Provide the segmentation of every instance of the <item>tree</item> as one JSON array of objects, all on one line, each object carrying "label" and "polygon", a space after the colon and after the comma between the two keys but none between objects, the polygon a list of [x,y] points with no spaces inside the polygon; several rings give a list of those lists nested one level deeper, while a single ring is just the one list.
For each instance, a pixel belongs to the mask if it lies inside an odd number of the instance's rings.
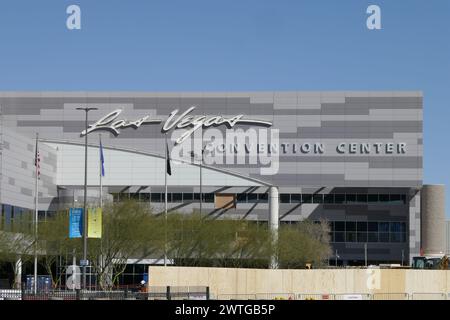
[{"label": "tree", "polygon": [[[55,267],[59,258],[67,256],[68,253],[72,253],[74,252],[81,253],[82,243],[81,239],[72,239],[68,238],[69,223],[68,210],[61,210],[58,213],[44,221],[39,221],[38,236],[39,260],[46,270],[47,274],[51,276],[53,288],[61,285],[61,278],[64,272],[55,272]],[[67,265],[67,260],[63,262]]]},{"label": "tree", "polygon": [[283,225],[279,230],[279,240],[277,246],[279,264],[281,268],[304,268],[307,263],[311,263],[316,266],[320,266],[324,264],[325,260],[330,256],[331,252],[329,235],[330,229],[328,224],[325,220],[318,223],[314,223],[308,220],[306,220],[293,225]]},{"label": "tree", "polygon": [[2,230],[0,230],[0,261],[6,262],[10,264],[14,274],[13,283],[13,288],[20,288],[21,283],[19,283],[17,278],[19,270],[25,264],[33,259],[34,255],[34,249],[33,220],[31,214],[28,212],[23,212],[22,214],[18,215],[11,221],[9,225],[4,225]]},{"label": "tree", "polygon": [[106,289],[117,283],[118,278],[124,271],[126,267],[128,259],[134,259],[138,260],[150,257],[159,256],[163,253],[164,243],[164,227],[162,219],[155,217],[147,205],[131,200],[123,202],[106,204],[103,209],[103,230],[101,239],[89,239],[88,244],[88,256],[92,266],[98,276],[99,284],[102,289]]},{"label": "tree", "polygon": [[[330,255],[329,234],[329,225],[324,221],[318,225],[307,220],[293,225],[282,225],[279,229],[278,241],[274,247],[272,235],[267,226],[246,220],[225,218],[213,219],[197,214],[187,214],[171,213],[166,217],[160,214],[154,214],[148,205],[132,200],[122,202],[108,203],[103,207],[102,239],[88,239],[88,259],[99,284],[102,289],[108,289],[118,283],[118,278],[124,271],[130,259],[137,261],[147,258],[161,258],[165,253],[174,265],[188,266],[239,267],[266,268],[273,254],[277,255],[280,267],[285,268],[304,268],[306,263],[321,265]],[[39,223],[38,246],[39,260],[52,278],[54,287],[60,285],[62,272],[58,273],[54,272],[57,259],[74,253],[81,259],[82,247],[82,239],[68,239],[69,222],[67,209]],[[15,262],[18,255],[32,257],[34,248],[34,238],[30,232],[15,233],[12,239],[0,241],[0,251],[3,258]],[[14,257],[5,258],[8,253]]]},{"label": "tree", "polygon": [[271,248],[270,234],[266,228],[259,227],[256,223],[249,221],[226,218],[218,220],[207,218],[198,214],[170,214],[168,220],[168,231],[169,235],[168,239],[169,255],[174,261],[176,265],[203,266],[230,267],[252,267],[266,265],[270,256]]}]

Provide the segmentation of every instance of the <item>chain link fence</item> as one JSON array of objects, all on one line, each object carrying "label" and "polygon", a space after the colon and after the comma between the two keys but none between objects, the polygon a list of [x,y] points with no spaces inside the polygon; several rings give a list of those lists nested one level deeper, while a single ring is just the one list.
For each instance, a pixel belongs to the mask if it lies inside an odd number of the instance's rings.
[{"label": "chain link fence", "polygon": [[301,293],[297,294],[289,293],[259,293],[257,294],[219,294],[217,297],[218,300],[319,300],[323,301],[338,300],[450,300],[450,293],[411,293],[413,294],[405,293],[375,293],[371,294],[363,293],[349,293],[331,294],[317,293],[313,294],[307,293]]},{"label": "chain link fence", "polygon": [[412,296],[412,300],[447,300],[448,295],[444,293],[413,293]]},{"label": "chain link fence", "polygon": [[307,294],[301,293],[296,295],[296,299],[299,300],[334,300],[334,295],[330,294]]},{"label": "chain link fence", "polygon": [[257,294],[219,294],[217,297],[218,300],[257,300],[256,295]]},{"label": "chain link fence", "polygon": [[256,294],[256,299],[259,300],[295,300],[295,294],[293,293],[258,293],[260,294]]},{"label": "chain link fence", "polygon": [[374,293],[372,296],[373,300],[410,300],[410,295],[407,293]]}]

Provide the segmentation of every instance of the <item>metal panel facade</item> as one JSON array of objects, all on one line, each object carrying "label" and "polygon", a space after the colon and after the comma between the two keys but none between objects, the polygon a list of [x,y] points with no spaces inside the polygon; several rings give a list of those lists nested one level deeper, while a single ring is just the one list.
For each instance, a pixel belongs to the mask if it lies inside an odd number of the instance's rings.
[{"label": "metal panel facade", "polygon": [[[260,93],[172,93],[168,94],[120,93],[2,93],[0,100],[3,126],[27,136],[33,136],[37,130],[42,138],[67,140],[82,143],[80,132],[84,129],[83,114],[74,109],[78,106],[94,106],[100,109],[89,114],[92,123],[114,110],[123,109],[118,119],[135,120],[147,115],[164,120],[162,124],[144,125],[136,129],[131,128],[123,129],[117,137],[108,133],[104,140],[105,145],[131,148],[143,151],[164,154],[164,135],[160,133],[162,125],[172,111],[178,108],[180,113],[192,106],[197,106],[191,115],[217,115],[232,116],[241,114],[248,118],[266,120],[273,123],[269,130],[279,130],[279,138],[276,143],[279,155],[279,167],[274,174],[261,175],[262,163],[214,164],[283,187],[328,186],[351,187],[420,187],[422,183],[423,142],[422,125],[422,95],[418,92],[264,92]],[[233,129],[260,129],[245,125],[236,125]],[[224,132],[224,125],[212,129]],[[209,130],[204,130],[207,137]]]}]

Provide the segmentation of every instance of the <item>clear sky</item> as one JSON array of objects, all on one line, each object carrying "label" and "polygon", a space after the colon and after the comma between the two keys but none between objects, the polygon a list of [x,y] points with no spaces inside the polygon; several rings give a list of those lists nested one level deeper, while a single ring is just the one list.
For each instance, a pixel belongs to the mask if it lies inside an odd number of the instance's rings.
[{"label": "clear sky", "polygon": [[[447,216],[450,216],[450,145],[449,101],[450,81],[450,0],[291,0],[77,0],[0,0],[0,90],[57,90],[200,91],[303,90],[421,90],[424,94],[424,183],[443,183],[447,185]],[[381,6],[382,30],[368,30],[366,26],[366,9],[371,3]],[[74,3],[81,7],[81,30],[67,30],[66,25],[66,7]]]}]

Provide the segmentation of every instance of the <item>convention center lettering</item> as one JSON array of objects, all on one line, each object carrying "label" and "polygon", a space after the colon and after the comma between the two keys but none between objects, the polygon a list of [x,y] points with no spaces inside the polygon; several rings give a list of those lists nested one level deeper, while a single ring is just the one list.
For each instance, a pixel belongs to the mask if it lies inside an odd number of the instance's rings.
[{"label": "convention center lettering", "polygon": [[[254,126],[272,127],[272,122],[254,119],[246,119],[242,114],[229,117],[219,115],[209,116],[202,115],[196,116],[191,114],[196,107],[192,106],[178,116],[179,109],[172,111],[162,127],[162,132],[166,133],[172,130],[181,129],[186,131],[175,140],[175,145],[180,144],[190,137],[194,132],[200,128],[204,128],[215,127],[223,125],[230,129],[239,124]],[[215,152],[219,153],[228,152],[238,153],[242,152],[247,153],[251,153],[256,150],[256,153],[281,154],[324,154],[326,145],[318,142],[292,143],[266,143],[244,143],[238,144],[233,141],[231,144],[221,144],[213,147]],[[374,142],[370,143],[358,142],[340,142],[334,147],[337,154],[406,154],[407,144],[403,142]],[[134,121],[127,120],[118,118],[123,110],[119,109],[108,114],[93,124],[91,124],[87,130],[87,134],[92,132],[101,130],[110,132],[115,136],[119,135],[121,129],[132,128],[137,129],[146,124],[159,124],[164,121],[161,119],[153,119],[148,115]],[[86,130],[82,130],[81,136],[86,135]]]}]

